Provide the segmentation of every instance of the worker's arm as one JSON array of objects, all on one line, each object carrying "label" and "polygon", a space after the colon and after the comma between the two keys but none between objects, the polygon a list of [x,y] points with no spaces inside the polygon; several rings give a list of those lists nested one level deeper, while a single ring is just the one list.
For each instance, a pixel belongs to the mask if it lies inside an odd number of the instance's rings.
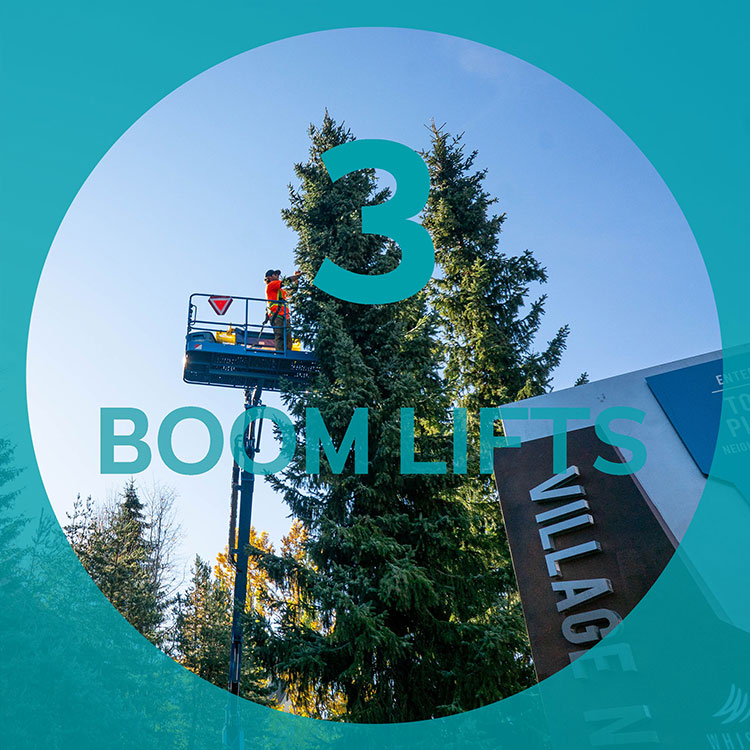
[{"label": "worker's arm", "polygon": [[286,277],[283,280],[284,284],[288,286],[288,285],[292,284],[297,285],[302,275],[302,271],[296,270],[292,276]]}]

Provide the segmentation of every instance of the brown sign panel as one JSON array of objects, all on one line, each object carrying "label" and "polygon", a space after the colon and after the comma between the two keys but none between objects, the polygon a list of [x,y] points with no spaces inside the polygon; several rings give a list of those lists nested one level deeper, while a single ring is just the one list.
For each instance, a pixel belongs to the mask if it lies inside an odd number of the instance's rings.
[{"label": "brown sign panel", "polygon": [[519,448],[495,449],[494,471],[538,679],[542,680],[568,665],[577,653],[590,648],[635,607],[661,573],[675,550],[646,496],[631,475],[615,476],[593,468],[598,455],[611,462],[623,462],[614,448],[601,442],[592,427],[567,433],[567,471],[555,476],[552,471],[552,436],[527,442]]}]

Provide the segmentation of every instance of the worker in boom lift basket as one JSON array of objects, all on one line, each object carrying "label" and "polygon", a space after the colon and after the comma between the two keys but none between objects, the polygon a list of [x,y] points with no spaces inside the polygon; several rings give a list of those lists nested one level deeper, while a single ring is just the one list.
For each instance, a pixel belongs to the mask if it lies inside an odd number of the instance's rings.
[{"label": "worker in boom lift basket", "polygon": [[[293,345],[290,324],[289,306],[286,293],[282,287],[281,274],[280,270],[269,269],[265,274],[267,309],[264,324],[268,322],[274,331],[275,347],[276,351],[291,351]],[[297,281],[301,271],[296,271],[292,279]]]}]

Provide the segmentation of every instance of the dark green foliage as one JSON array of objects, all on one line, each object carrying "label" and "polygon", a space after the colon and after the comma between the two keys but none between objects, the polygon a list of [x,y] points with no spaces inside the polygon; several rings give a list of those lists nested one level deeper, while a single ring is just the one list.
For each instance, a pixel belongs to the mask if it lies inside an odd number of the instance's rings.
[{"label": "dark green foliage", "polygon": [[[487,172],[473,168],[478,152],[465,153],[462,137],[454,137],[432,123],[430,148],[424,155],[430,173],[431,187],[422,222],[433,238],[439,272],[429,286],[429,299],[440,318],[440,335],[445,344],[447,359],[445,371],[446,386],[455,402],[469,410],[469,472],[456,493],[472,512],[473,525],[466,530],[467,538],[491,551],[504,582],[500,594],[517,604],[518,598],[493,477],[477,473],[479,439],[478,420],[479,410],[542,394],[550,389],[551,374],[560,362],[569,330],[567,325],[560,328],[542,352],[535,351],[534,344],[544,311],[545,295],[529,303],[528,296],[532,284],[547,282],[546,272],[528,249],[518,256],[509,256],[500,250],[499,241],[505,214],[492,215],[491,208],[497,201],[483,187]],[[525,637],[518,628],[512,650],[525,656],[515,664],[518,682],[531,682],[530,653]],[[492,613],[497,623],[520,617],[517,606],[512,611]]]},{"label": "dark green foliage", "polygon": [[[299,236],[295,259],[304,276],[293,298],[294,327],[318,355],[322,370],[308,393],[288,392],[285,399],[298,430],[298,454],[282,476],[270,479],[307,530],[307,566],[288,556],[259,555],[259,563],[282,588],[293,576],[300,596],[293,606],[269,593],[268,619],[258,619],[253,634],[266,667],[278,677],[317,694],[319,716],[365,722],[407,721],[446,715],[477,707],[516,692],[532,682],[528,649],[498,506],[484,491],[487,481],[469,483],[457,475],[405,475],[400,472],[399,411],[402,406],[416,409],[416,459],[450,461],[450,405],[455,392],[461,389],[461,354],[449,349],[449,373],[455,388],[443,383],[443,312],[426,291],[398,304],[363,306],[331,298],[309,283],[325,256],[356,272],[380,273],[396,265],[399,250],[384,238],[361,234],[360,207],[385,200],[387,193],[377,190],[373,171],[363,170],[331,183],[320,157],[327,150],[353,137],[326,114],[321,128],[311,128],[310,159],[294,168],[301,188],[291,191],[291,206],[282,215]],[[319,408],[335,444],[339,445],[355,407],[369,408],[369,473],[354,475],[352,456],[340,476],[333,474],[323,458],[320,476],[306,475],[304,461],[304,407]],[[526,345],[541,310],[539,305],[506,346],[505,362],[517,365],[511,395],[546,382],[545,364],[553,365],[554,351],[535,359],[510,349]],[[544,273],[528,257],[504,271],[506,286],[515,272],[532,281]],[[475,377],[491,353],[485,352],[483,326],[479,320],[465,335],[480,340],[481,355],[463,378]],[[491,292],[497,288],[487,277],[498,269],[490,262],[479,277]],[[476,249],[478,267],[491,245]],[[520,295],[524,281],[515,284],[514,295]],[[451,333],[463,337],[458,321]],[[500,306],[488,301],[486,305],[499,314]]]},{"label": "dark green foliage", "polygon": [[499,250],[499,237],[506,214],[491,215],[491,207],[497,202],[483,188],[486,170],[474,170],[476,151],[466,155],[461,137],[453,137],[433,123],[431,127],[431,148],[425,155],[431,178],[431,189],[423,220],[433,239],[441,275],[433,281],[431,299],[440,315],[447,352],[446,379],[459,403],[474,412],[482,407],[494,406],[541,394],[548,390],[552,372],[561,359],[569,329],[564,325],[541,353],[535,352],[533,346],[544,310],[545,295],[535,299],[525,311],[530,284],[546,282],[546,272],[528,249],[519,256],[508,256]]}]

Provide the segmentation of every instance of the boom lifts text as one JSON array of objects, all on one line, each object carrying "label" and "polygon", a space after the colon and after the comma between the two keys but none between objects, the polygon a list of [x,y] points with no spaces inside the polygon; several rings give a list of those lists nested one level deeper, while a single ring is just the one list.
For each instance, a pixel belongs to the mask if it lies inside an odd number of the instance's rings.
[{"label": "boom lifts text", "polygon": [[[224,445],[224,434],[218,418],[205,408],[187,405],[168,413],[159,426],[157,448],[162,461],[171,470],[182,475],[197,475],[211,470],[221,458]],[[273,407],[257,406],[245,410],[235,421],[230,431],[229,445],[235,460],[242,468],[254,474],[272,474],[283,470],[291,462],[297,448],[296,429],[287,415]],[[589,408],[557,407],[536,408],[496,407],[480,409],[479,465],[481,474],[491,474],[493,470],[493,451],[498,448],[510,449],[520,447],[521,438],[495,435],[496,420],[551,420],[553,437],[552,466],[554,473],[565,471],[567,464],[567,429],[569,421],[590,419]],[[147,415],[140,409],[127,407],[101,408],[100,466],[102,474],[138,473],[148,469],[153,452],[144,439],[148,429]],[[320,454],[322,450],[333,473],[341,473],[352,453],[355,474],[368,473],[368,408],[355,409],[340,445],[335,446],[319,410],[308,407],[306,414],[304,450],[307,474],[320,474]],[[646,413],[633,407],[616,406],[600,411],[595,422],[596,434],[602,442],[630,452],[631,458],[619,464],[597,456],[594,468],[611,475],[624,475],[638,472],[646,462],[646,446],[632,435],[615,432],[610,425],[614,420],[629,420],[641,424]],[[402,474],[446,474],[449,461],[421,461],[415,455],[415,414],[413,408],[401,408],[400,413],[400,468]],[[183,420],[199,420],[208,431],[209,446],[205,456],[198,461],[186,462],[176,456],[172,444],[173,431]],[[272,461],[251,460],[244,449],[246,433],[254,420],[270,420],[277,426],[280,439],[279,453]],[[466,474],[468,462],[467,409],[455,408],[453,412],[452,473]],[[135,459],[116,461],[115,450],[123,446],[135,451]],[[131,423],[131,430],[126,435],[116,431],[117,422]]]}]

